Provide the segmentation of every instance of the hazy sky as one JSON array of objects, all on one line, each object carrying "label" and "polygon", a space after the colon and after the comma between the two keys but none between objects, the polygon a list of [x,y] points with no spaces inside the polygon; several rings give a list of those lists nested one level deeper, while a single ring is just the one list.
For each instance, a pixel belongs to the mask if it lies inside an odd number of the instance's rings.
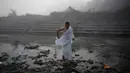
[{"label": "hazy sky", "polygon": [[71,6],[76,9],[79,10],[83,7],[85,6],[86,2],[90,1],[92,0],[0,0],[0,16],[7,16],[10,11],[10,9],[16,10],[16,11],[18,15],[22,15],[27,13],[36,14],[44,14],[42,15],[46,14],[44,15],[48,14],[53,11],[61,11],[65,10],[68,6]]}]

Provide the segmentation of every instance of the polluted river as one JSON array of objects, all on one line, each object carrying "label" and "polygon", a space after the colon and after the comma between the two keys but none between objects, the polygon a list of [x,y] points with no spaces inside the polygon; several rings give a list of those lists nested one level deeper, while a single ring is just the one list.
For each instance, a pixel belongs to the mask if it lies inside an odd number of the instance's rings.
[{"label": "polluted river", "polygon": [[17,35],[0,35],[0,73],[129,73],[130,71],[128,64],[130,61],[129,48],[130,40],[126,39],[128,38],[116,37],[94,37],[90,36],[80,37],[76,37],[76,38],[72,45],[72,49],[73,55],[72,53],[73,59],[73,61],[68,61],[66,62],[62,60],[62,50],[60,46],[55,45],[54,40],[55,42],[55,37],[53,36],[44,36],[24,35],[25,36]]}]

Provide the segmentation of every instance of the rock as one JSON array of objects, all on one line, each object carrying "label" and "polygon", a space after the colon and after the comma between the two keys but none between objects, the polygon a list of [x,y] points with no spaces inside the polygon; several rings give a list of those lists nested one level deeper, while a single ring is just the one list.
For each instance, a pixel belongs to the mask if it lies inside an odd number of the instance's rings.
[{"label": "rock", "polygon": [[85,70],[84,73],[91,73],[91,71],[89,70]]},{"label": "rock", "polygon": [[0,64],[0,70],[4,68],[6,66],[4,64]]},{"label": "rock", "polygon": [[72,67],[72,69],[71,67],[72,72],[79,73],[83,73],[81,71],[77,69]]},{"label": "rock", "polygon": [[29,56],[30,59],[34,60],[36,58],[33,56]]},{"label": "rock", "polygon": [[43,57],[47,57],[47,54],[40,54],[35,57],[37,59]]},{"label": "rock", "polygon": [[1,53],[0,56],[0,61],[6,61],[8,59],[9,55],[8,54],[4,52],[5,53]]},{"label": "rock", "polygon": [[25,49],[38,49],[39,47],[39,45],[34,45],[36,46],[25,46],[24,50]]},{"label": "rock", "polygon": [[50,50],[47,50],[39,52],[42,53],[44,55],[48,55],[50,52]]},{"label": "rock", "polygon": [[130,60],[130,57],[128,56],[123,56],[124,59],[126,59]]},{"label": "rock", "polygon": [[28,64],[25,64],[23,68],[26,70],[30,67],[29,66]]},{"label": "rock", "polygon": [[120,53],[120,54],[117,55],[117,57],[124,58],[124,59],[128,59],[129,61],[130,57]]},{"label": "rock", "polygon": [[93,60],[88,59],[90,60],[86,61],[90,64],[93,64]]},{"label": "rock", "polygon": [[57,58],[57,54],[52,55],[55,57],[53,58]]},{"label": "rock", "polygon": [[89,50],[89,53],[93,53],[93,51],[91,50]]},{"label": "rock", "polygon": [[1,65],[3,63],[1,62],[0,62]]},{"label": "rock", "polygon": [[102,57],[106,58],[110,58],[112,56],[109,54],[104,54]]},{"label": "rock", "polygon": [[34,60],[34,64],[41,65],[43,65],[44,64],[42,60],[37,60],[37,58],[35,62]]},{"label": "rock", "polygon": [[34,57],[35,56],[29,56],[30,59],[35,60],[33,59],[38,59],[42,57],[47,57],[47,54],[41,54],[39,53],[38,55]]},{"label": "rock", "polygon": [[21,42],[17,40],[14,42],[14,44],[15,46],[19,44]]},{"label": "rock", "polygon": [[[33,59],[38,59],[42,57],[42,55],[39,54],[38,56],[35,57]],[[43,56],[44,56],[44,55]]]},{"label": "rock", "polygon": [[79,54],[75,54],[75,56],[79,56]]},{"label": "rock", "polygon": [[96,70],[101,68],[98,66],[93,66],[89,69],[92,70],[96,69]]},{"label": "rock", "polygon": [[42,70],[40,68],[36,68],[35,71],[36,72],[40,72]]},{"label": "rock", "polygon": [[5,66],[1,61],[0,64],[0,69],[3,69]]}]

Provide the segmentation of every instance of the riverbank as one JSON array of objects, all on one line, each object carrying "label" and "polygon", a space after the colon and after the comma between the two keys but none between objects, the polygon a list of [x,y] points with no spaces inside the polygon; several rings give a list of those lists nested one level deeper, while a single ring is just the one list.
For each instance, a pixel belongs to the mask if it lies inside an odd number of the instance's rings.
[{"label": "riverbank", "polygon": [[[1,73],[15,73],[13,72],[22,73],[42,73],[40,72],[49,73],[70,73],[74,72],[85,73],[110,73],[128,73],[130,72],[129,65],[130,58],[129,51],[130,45],[129,47],[130,41],[130,40],[127,36],[127,38],[121,37],[105,37],[101,36],[97,37],[91,36],[86,36],[82,37],[77,36],[75,41],[72,45],[73,57],[73,61],[69,62],[65,62],[61,60],[61,54],[62,50],[61,47],[57,46],[54,44],[55,36],[46,36],[40,35],[42,36],[32,35],[1,35],[0,38],[0,59],[2,63],[0,66],[1,70]],[[104,68],[104,64],[110,66],[110,69],[106,69]]]}]

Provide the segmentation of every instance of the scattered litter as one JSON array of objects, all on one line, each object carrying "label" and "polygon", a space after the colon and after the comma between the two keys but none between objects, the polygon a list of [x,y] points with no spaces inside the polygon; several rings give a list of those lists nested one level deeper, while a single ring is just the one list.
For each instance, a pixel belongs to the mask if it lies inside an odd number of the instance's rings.
[{"label": "scattered litter", "polygon": [[104,69],[109,69],[111,67],[106,64],[104,64]]}]

